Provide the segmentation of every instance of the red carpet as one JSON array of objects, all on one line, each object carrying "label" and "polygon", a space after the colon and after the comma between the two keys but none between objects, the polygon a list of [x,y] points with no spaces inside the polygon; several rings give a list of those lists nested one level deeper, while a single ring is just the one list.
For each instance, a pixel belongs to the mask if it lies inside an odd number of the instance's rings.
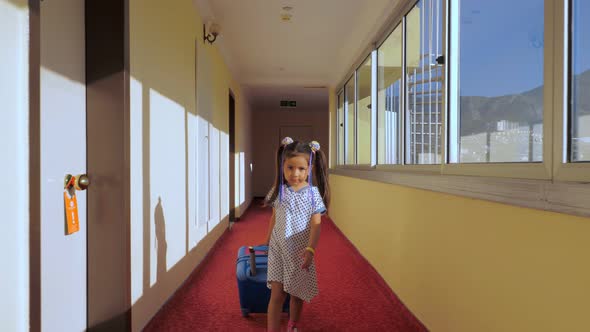
[{"label": "red carpet", "polygon": [[[324,218],[316,258],[320,294],[309,304],[305,303],[300,324],[300,331],[428,331],[397,298],[383,280],[335,226],[330,219]],[[271,211],[260,207],[260,201],[254,201],[251,207],[233,227],[224,234],[199,267],[169,301],[163,307],[146,327],[144,331],[264,331],[266,327],[266,314],[252,314],[247,319],[241,316],[237,289],[236,272],[236,259],[237,251],[240,246],[258,244],[264,239]],[[283,325],[286,329],[287,314],[283,318]]]}]

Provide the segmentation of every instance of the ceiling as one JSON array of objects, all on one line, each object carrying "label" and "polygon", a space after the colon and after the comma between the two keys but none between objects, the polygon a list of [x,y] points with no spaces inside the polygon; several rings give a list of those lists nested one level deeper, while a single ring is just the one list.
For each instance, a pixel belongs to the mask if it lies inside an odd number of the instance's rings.
[{"label": "ceiling", "polygon": [[[220,50],[234,78],[242,85],[251,105],[257,108],[266,105],[278,105],[278,100],[297,96],[306,100],[312,108],[324,107],[327,111],[328,97],[327,89],[317,87],[334,87],[343,80],[353,64],[363,56],[362,52],[378,37],[378,32],[391,16],[400,0],[373,0],[369,1],[351,0],[237,0],[193,0],[204,22],[214,20],[221,28],[221,33],[215,44]],[[292,14],[289,22],[281,21],[281,14]],[[285,10],[286,5],[293,9]]]}]

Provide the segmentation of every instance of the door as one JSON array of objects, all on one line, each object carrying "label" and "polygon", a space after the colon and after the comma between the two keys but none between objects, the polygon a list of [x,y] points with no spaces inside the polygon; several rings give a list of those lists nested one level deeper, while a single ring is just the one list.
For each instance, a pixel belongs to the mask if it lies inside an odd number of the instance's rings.
[{"label": "door", "polygon": [[42,331],[84,331],[87,327],[87,244],[86,191],[76,191],[80,231],[70,235],[65,235],[64,208],[64,177],[67,173],[74,174],[86,173],[86,98],[85,75],[85,25],[84,1],[73,0],[40,1],[40,180],[40,244],[41,248],[40,259],[40,310]]}]

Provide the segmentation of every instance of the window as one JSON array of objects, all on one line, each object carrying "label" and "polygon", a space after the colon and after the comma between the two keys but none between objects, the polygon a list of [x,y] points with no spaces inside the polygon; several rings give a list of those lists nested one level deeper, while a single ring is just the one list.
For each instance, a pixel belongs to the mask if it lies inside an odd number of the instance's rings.
[{"label": "window", "polygon": [[371,126],[372,104],[371,106],[372,68],[371,58],[370,55],[357,70],[357,104],[358,143],[357,147],[358,159],[358,164],[371,164]]},{"label": "window", "polygon": [[338,136],[337,140],[338,144],[338,152],[337,161],[338,159],[337,165],[344,165],[344,146],[345,148],[344,139],[345,132],[344,121],[344,93],[340,92],[338,95],[338,100],[337,123],[337,128]]},{"label": "window", "polygon": [[569,77],[570,95],[569,101],[570,113],[570,149],[569,158],[571,162],[590,161],[590,46],[590,22],[587,18],[590,13],[590,3],[586,0],[573,0],[571,4],[571,24],[570,29],[571,35],[570,58],[570,73]]},{"label": "window", "polygon": [[354,75],[345,85],[345,119],[344,123],[345,127],[345,164],[356,164],[356,153],[355,149],[356,135],[356,127],[355,104],[355,88]]},{"label": "window", "polygon": [[400,163],[399,154],[399,144],[401,136],[401,124],[402,90],[402,26],[398,25],[378,49],[378,70],[377,74],[378,80],[378,129],[378,164],[396,164]]},{"label": "window", "polygon": [[492,1],[462,0],[452,2],[450,35],[450,103],[449,162],[456,163],[520,162],[539,162],[543,160],[543,121],[544,11],[544,0],[498,0]]},{"label": "window", "polygon": [[406,16],[406,25],[405,34],[406,38],[405,69],[406,94],[405,113],[405,164],[437,164],[442,162],[442,147],[441,143],[443,112],[443,87],[444,79],[443,66],[437,63],[437,59],[442,53],[442,0],[420,0]]},{"label": "window", "polygon": [[[342,136],[346,144],[337,151],[344,150],[345,164],[377,164],[375,168],[358,167],[368,172],[353,171],[343,168],[336,170],[337,174],[437,190],[479,198],[499,197],[500,202],[518,201],[518,205],[547,208],[567,213],[580,208],[585,215],[589,212],[579,198],[586,188],[577,182],[587,183],[590,179],[590,44],[590,0],[500,0],[492,1],[470,0],[401,0],[400,7],[409,6],[409,11],[400,13],[389,35],[380,36],[381,42],[343,84],[337,111],[345,118]],[[415,172],[420,175],[389,176],[397,170]],[[485,176],[485,179],[446,177],[447,175]],[[371,126],[363,125],[371,120],[369,114],[373,116]],[[370,140],[373,151],[368,154]]]}]

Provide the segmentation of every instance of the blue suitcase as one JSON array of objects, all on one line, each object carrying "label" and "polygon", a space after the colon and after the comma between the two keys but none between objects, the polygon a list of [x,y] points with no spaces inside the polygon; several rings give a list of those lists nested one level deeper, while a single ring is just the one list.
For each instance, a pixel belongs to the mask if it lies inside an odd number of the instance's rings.
[{"label": "blue suitcase", "polygon": [[[237,271],[236,271],[239,295],[240,304],[242,316],[247,317],[249,313],[266,313],[271,293],[267,286],[267,280],[268,246],[257,246],[253,247],[255,256],[256,270],[256,275],[252,275],[250,265],[250,254],[248,246],[239,247],[237,261]],[[289,298],[288,295],[283,308],[284,313],[289,311]]]}]

